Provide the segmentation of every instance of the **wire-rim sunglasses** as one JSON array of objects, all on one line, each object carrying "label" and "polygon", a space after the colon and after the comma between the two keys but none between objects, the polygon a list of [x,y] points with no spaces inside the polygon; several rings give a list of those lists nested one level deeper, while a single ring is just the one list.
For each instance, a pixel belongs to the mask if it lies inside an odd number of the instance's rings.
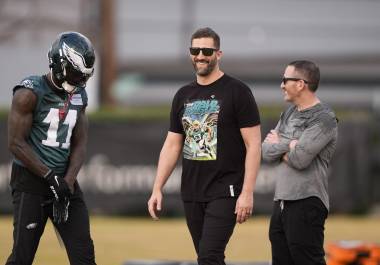
[{"label": "wire-rim sunglasses", "polygon": [[282,79],[282,83],[285,85],[287,82],[288,81],[301,81],[301,80],[307,84],[310,84],[310,82],[301,78],[284,77],[283,77]]}]

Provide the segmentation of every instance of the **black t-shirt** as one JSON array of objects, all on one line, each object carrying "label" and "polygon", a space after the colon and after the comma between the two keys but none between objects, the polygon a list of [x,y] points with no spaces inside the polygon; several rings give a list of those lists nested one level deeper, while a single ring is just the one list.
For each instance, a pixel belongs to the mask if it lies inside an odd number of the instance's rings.
[{"label": "black t-shirt", "polygon": [[227,197],[237,197],[240,193],[244,179],[245,159],[246,150],[239,128],[251,127],[260,124],[259,112],[253,95],[249,87],[240,81],[225,74],[211,85],[203,85],[193,82],[179,89],[173,100],[171,112],[170,132],[184,134],[181,192],[183,201],[208,201],[216,198]]}]

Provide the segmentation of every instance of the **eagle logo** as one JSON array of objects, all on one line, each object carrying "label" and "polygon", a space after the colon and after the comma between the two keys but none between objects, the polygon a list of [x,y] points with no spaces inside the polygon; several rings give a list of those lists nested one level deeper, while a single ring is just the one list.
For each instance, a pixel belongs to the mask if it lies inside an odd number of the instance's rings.
[{"label": "eagle logo", "polygon": [[89,75],[93,73],[93,67],[88,68],[86,65],[86,63],[84,57],[80,53],[76,51],[72,48],[68,46],[65,42],[63,42],[62,49],[64,54],[71,64],[77,69],[83,73],[88,74],[90,74]]}]

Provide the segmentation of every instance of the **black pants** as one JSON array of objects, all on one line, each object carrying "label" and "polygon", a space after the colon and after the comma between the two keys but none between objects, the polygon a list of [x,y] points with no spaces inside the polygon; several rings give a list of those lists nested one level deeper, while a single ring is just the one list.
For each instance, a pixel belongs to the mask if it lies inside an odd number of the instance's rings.
[{"label": "black pants", "polygon": [[[15,264],[20,265],[28,265],[32,264],[40,239],[43,233],[48,217],[52,218],[52,203],[44,205],[47,199],[46,197],[39,195],[17,191],[13,191],[14,216],[13,247],[12,252],[7,261],[7,265]],[[94,249],[93,242],[90,236],[89,221],[88,211],[82,196],[76,196],[71,199],[69,209],[69,217],[67,223],[54,224],[63,241],[69,258],[70,264],[75,265],[91,265],[95,264]]]},{"label": "black pants", "polygon": [[270,223],[269,233],[272,249],[272,265],[325,265],[326,263],[324,258],[325,254],[323,247],[324,239],[324,225],[328,212],[321,200],[316,197],[310,197],[305,199],[292,201],[275,201],[273,211]]},{"label": "black pants", "polygon": [[222,198],[207,202],[184,202],[184,206],[187,224],[189,230],[191,234],[196,252],[198,256],[198,265],[225,265],[225,256],[224,254],[226,246],[233,232],[236,222],[236,215],[234,214],[236,203],[236,198]]}]

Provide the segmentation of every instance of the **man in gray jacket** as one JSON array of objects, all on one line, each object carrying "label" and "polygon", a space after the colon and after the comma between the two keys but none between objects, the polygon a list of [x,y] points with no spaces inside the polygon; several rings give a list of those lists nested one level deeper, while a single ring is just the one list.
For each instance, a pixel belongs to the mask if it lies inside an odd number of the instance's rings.
[{"label": "man in gray jacket", "polygon": [[333,111],[319,100],[315,93],[318,87],[320,76],[319,68],[313,62],[307,61],[294,61],[287,66],[281,85],[285,101],[293,104],[281,114],[280,119],[275,129],[271,130],[266,137],[262,145],[262,157],[264,161],[272,164],[276,175],[276,183],[273,212],[270,223],[269,234],[272,247],[272,265],[316,265],[325,264],[323,244],[324,238],[324,225],[329,211],[328,184],[328,168],[337,143],[337,120]]}]

